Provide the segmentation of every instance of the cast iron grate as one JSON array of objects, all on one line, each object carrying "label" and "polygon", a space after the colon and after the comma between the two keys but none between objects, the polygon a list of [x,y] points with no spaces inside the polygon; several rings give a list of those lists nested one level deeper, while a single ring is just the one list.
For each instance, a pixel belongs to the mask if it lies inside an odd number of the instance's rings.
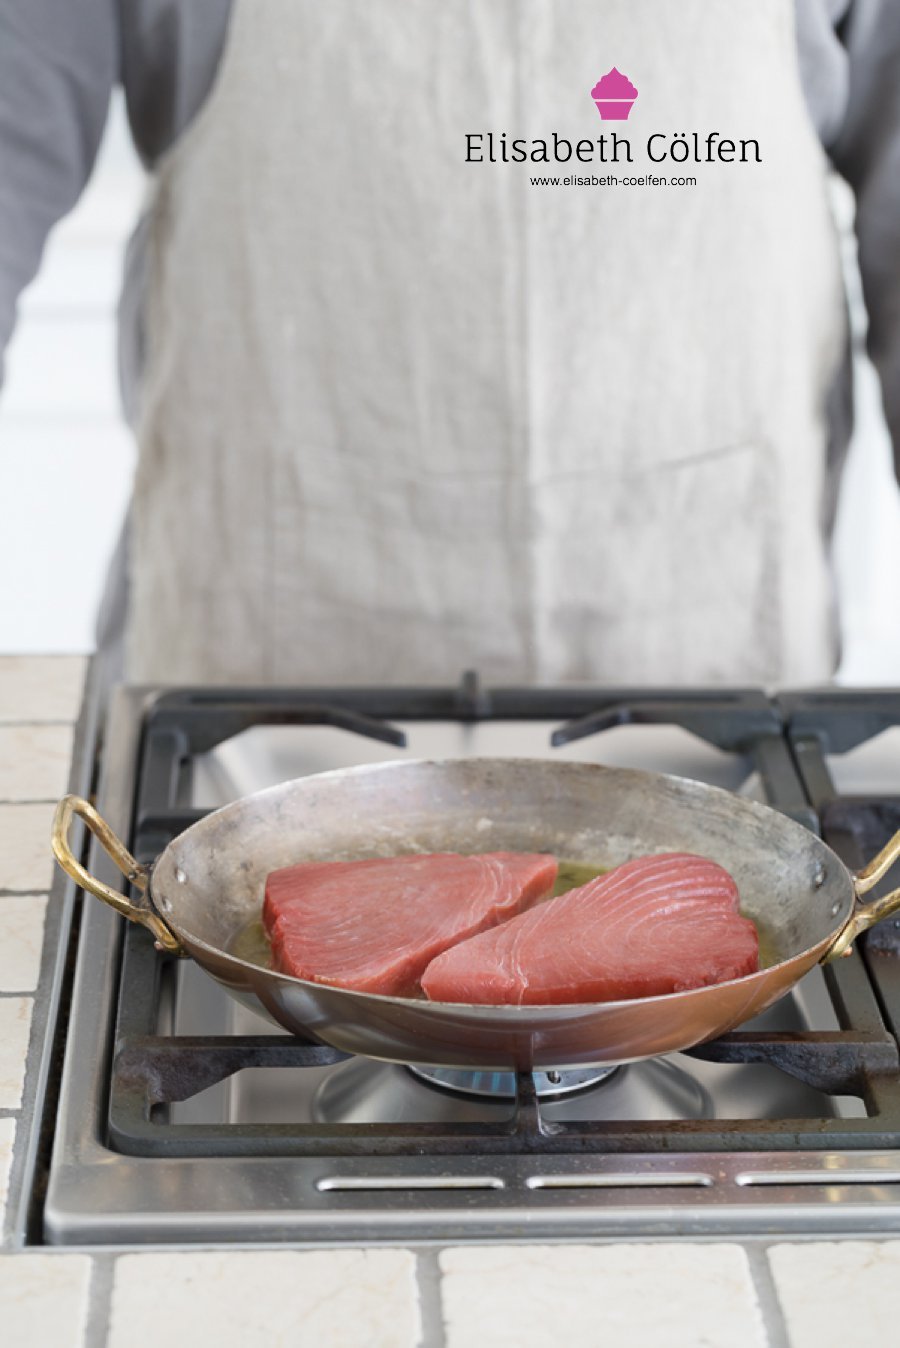
[{"label": "cast iron grate", "polygon": [[[882,1148],[900,1146],[900,1064],[895,1036],[900,1025],[900,984],[894,955],[881,955],[882,968],[872,969],[872,950],[827,968],[826,977],[841,1030],[793,1034],[735,1032],[694,1050],[696,1056],[719,1063],[766,1063],[829,1095],[856,1095],[865,1102],[866,1118],[735,1120],[546,1122],[529,1074],[519,1074],[513,1108],[496,1122],[315,1124],[174,1123],[168,1108],[249,1067],[320,1067],[344,1058],[334,1049],[281,1036],[178,1037],[156,1034],[160,991],[169,957],[157,954],[147,933],[129,924],[125,929],[118,1004],[108,1110],[109,1143],[125,1153],[147,1156],[371,1156],[534,1153],[601,1153]],[[548,722],[554,746],[621,724],[651,723],[681,726],[723,749],[748,756],[760,774],[768,801],[811,827],[823,826],[850,865],[883,845],[895,819],[893,802],[837,802],[825,765],[831,694],[774,703],[759,691],[535,689],[483,689],[472,674],[451,688],[181,691],[162,695],[146,713],[134,812],[133,851],[147,861],[204,812],[189,807],[193,758],[253,725],[326,724],[402,747],[406,740],[393,721],[498,719]],[[852,694],[840,694],[836,715],[845,719],[834,733],[843,747],[900,720],[900,696],[895,707],[857,705]]]},{"label": "cast iron grate", "polygon": [[[900,726],[900,692],[894,689],[857,692],[844,690],[783,695],[778,703],[786,724],[786,733],[805,794],[821,819],[822,836],[851,869],[859,869],[871,859],[900,827],[900,796],[838,796],[829,768],[828,757],[851,751],[881,733]],[[861,957],[874,986],[885,1025],[895,1037],[900,1037],[900,916],[877,924],[860,940]],[[873,891],[876,897],[897,885],[896,870]]]}]

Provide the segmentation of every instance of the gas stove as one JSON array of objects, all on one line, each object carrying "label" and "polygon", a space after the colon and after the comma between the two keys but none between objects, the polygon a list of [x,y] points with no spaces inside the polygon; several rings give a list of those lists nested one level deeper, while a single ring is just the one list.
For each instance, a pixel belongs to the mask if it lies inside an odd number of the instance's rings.
[{"label": "gas stove", "polygon": [[[288,1036],[237,1003],[193,965],[158,953],[148,935],[70,886],[64,898],[72,933],[70,963],[58,965],[56,1075],[50,1048],[41,1078],[43,1124],[30,1153],[29,1239],[65,1245],[601,1238],[605,1237],[885,1231],[900,1219],[900,923],[877,926],[849,958],[811,972],[791,994],[754,1023],[685,1054],[607,1069],[528,1074],[434,1071],[355,1058]],[[98,808],[144,862],[208,810],[278,782],[318,771],[398,757],[557,756],[691,776],[765,801],[822,834],[850,867],[860,867],[900,825],[900,692],[827,690],[770,697],[757,690],[487,689],[471,674],[447,688],[119,689],[102,734],[86,745],[84,774],[96,778]],[[93,874],[114,884],[118,875],[95,845],[85,852]]]}]

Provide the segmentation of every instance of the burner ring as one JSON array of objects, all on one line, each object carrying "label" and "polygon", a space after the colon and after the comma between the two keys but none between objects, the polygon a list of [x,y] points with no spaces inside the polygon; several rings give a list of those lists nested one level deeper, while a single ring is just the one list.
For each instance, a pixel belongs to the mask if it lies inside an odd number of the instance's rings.
[{"label": "burner ring", "polygon": [[[516,1095],[515,1074],[510,1071],[492,1071],[438,1068],[408,1065],[406,1070],[430,1086],[447,1093],[485,1098],[514,1100]],[[533,1074],[536,1096],[542,1100],[550,1100],[588,1090],[606,1080],[619,1069],[617,1064],[586,1068],[537,1071]]]}]

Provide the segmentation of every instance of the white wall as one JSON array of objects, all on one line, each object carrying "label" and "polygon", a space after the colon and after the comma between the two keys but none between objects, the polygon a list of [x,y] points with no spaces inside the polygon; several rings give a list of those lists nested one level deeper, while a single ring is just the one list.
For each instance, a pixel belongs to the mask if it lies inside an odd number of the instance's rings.
[{"label": "white wall", "polygon": [[833,197],[836,217],[841,228],[844,260],[854,334],[854,390],[856,406],[855,430],[843,482],[834,543],[834,556],[841,610],[844,651],[838,677],[843,684],[900,685],[900,496],[893,468],[892,446],[884,419],[879,380],[863,349],[866,321],[852,232],[853,206],[852,194],[844,184],[835,182]]},{"label": "white wall", "polygon": [[[19,324],[8,355],[7,380],[0,402],[0,652],[86,651],[93,646],[93,618],[103,577],[129,492],[134,460],[133,442],[119,415],[115,368],[115,311],[124,242],[137,212],[144,177],[129,143],[121,101],[115,101],[95,176],[79,206],[53,233],[39,277],[23,297]],[[835,550],[844,628],[843,682],[900,684],[900,496],[895,485],[876,379],[866,360],[857,360],[858,424],[845,479]],[[849,192],[839,188],[835,205],[844,229],[846,259],[858,338],[864,323],[849,227],[853,211]]]},{"label": "white wall", "polygon": [[115,318],[124,244],[140,204],[144,176],[129,141],[121,100],[116,100],[92,182],[73,213],[52,232],[39,276],[22,297],[18,324],[7,355],[6,378],[0,401],[0,652],[89,651],[93,646],[93,618],[102,581],[129,493],[134,461],[133,441],[119,411],[115,348]]}]

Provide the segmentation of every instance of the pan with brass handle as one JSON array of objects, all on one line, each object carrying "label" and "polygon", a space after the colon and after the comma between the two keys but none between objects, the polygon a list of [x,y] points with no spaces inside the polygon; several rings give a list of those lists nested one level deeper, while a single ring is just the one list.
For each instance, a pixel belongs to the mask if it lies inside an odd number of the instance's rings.
[{"label": "pan with brass handle", "polygon": [[[124,916],[148,928],[153,935],[159,949],[181,954],[180,943],[153,908],[149,898],[149,867],[137,861],[89,801],[70,793],[59,802],[53,822],[51,845],[54,856],[61,867],[78,885],[111,906]],[[133,900],[92,876],[74,855],[69,840],[72,821],[75,816],[81,819],[128,881],[138,892],[139,897]]]},{"label": "pan with brass handle", "polygon": [[[148,868],[137,861],[87,801],[68,796],[59,805],[53,831],[53,854],[75,882],[150,930],[161,949],[189,956],[232,995],[292,1032],[349,1053],[403,1063],[499,1070],[544,1070],[633,1061],[687,1049],[748,1023],[785,995],[815,964],[844,955],[861,932],[900,909],[900,888],[869,903],[866,899],[900,857],[900,833],[855,876],[820,837],[776,810],[707,784],[646,772],[558,759],[464,758],[440,761],[401,760],[314,774],[260,791],[207,814],[172,839]],[[256,931],[265,950],[261,921],[267,876],[274,870],[299,863],[445,852],[547,852],[564,861],[607,869],[648,853],[693,852],[724,865],[739,887],[742,912],[756,923],[764,955],[759,970],[743,977],[662,995],[608,1002],[541,1005],[473,1005],[361,992],[274,969],[263,954],[251,955],[244,935]],[[73,854],[69,836],[74,818],[81,818],[133,886],[130,897],[90,876]]]},{"label": "pan with brass handle", "polygon": [[863,897],[877,886],[900,856],[900,831],[898,831],[871,862],[852,876],[856,900],[854,908],[847,922],[824,957],[823,962],[828,962],[851,953],[853,944],[861,933],[900,909],[900,887],[869,903],[863,903]]}]

